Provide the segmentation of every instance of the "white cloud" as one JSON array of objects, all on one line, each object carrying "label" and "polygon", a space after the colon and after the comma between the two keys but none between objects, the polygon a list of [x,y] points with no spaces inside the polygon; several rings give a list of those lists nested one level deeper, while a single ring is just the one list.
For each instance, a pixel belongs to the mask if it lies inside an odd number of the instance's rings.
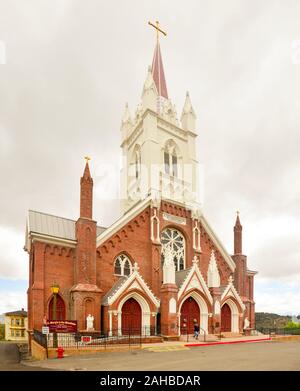
[{"label": "white cloud", "polygon": [[12,228],[0,226],[0,250],[1,248],[0,257],[0,278],[15,279],[24,279],[28,278],[28,258],[27,254],[23,251],[24,243],[24,234]]},{"label": "white cloud", "polygon": [[25,292],[17,291],[12,292],[10,291],[1,291],[0,289],[0,314],[11,311],[19,310],[22,308],[26,309],[27,307],[27,297]]},{"label": "white cloud", "polygon": [[269,279],[263,280],[257,280],[254,293],[255,295],[256,309],[255,307],[256,312],[273,312],[278,314],[287,315],[296,315],[300,314],[300,283],[292,282],[288,282],[284,283],[276,281]]}]

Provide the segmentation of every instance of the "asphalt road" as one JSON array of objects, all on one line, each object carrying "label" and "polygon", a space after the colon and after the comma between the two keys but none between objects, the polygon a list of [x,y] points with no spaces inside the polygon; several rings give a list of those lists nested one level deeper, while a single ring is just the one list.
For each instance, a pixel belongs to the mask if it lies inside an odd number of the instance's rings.
[{"label": "asphalt road", "polygon": [[275,342],[244,343],[231,345],[208,346],[204,347],[195,347],[184,350],[180,350],[157,352],[142,350],[127,352],[119,352],[101,353],[87,356],[67,357],[63,359],[51,359],[33,364],[46,368],[65,370],[101,370],[105,371],[122,370],[173,370],[177,371],[190,370],[266,370],[289,370],[300,371],[300,342]]},{"label": "asphalt road", "polygon": [[28,366],[20,363],[20,357],[19,350],[17,344],[8,342],[0,342],[0,371],[37,371],[50,370],[46,368],[36,367],[32,365]]}]

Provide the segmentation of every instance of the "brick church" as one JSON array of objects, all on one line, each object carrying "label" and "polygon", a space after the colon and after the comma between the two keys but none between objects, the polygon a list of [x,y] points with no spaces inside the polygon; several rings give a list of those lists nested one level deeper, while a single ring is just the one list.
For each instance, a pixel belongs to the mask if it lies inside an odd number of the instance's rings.
[{"label": "brick church", "polygon": [[196,117],[188,92],[186,97],[180,120],[168,94],[159,41],[157,41],[152,64],[149,68],[143,88],[141,100],[133,116],[126,105],[121,124],[121,147],[125,162],[121,171],[121,202],[122,216],[108,228],[98,225],[93,214],[93,181],[88,159],[80,183],[80,214],[77,221],[65,218],[30,210],[27,219],[25,248],[29,255],[28,331],[41,330],[45,318],[54,320],[54,298],[55,302],[55,320],[76,320],[80,331],[87,330],[87,318],[89,314],[94,317],[93,328],[98,332],[110,335],[142,332],[147,335],[159,333],[166,338],[176,338],[185,333],[192,333],[195,321],[199,324],[201,333],[214,333],[225,332],[238,333],[255,328],[255,316],[253,296],[253,282],[255,273],[247,268],[247,257],[242,250],[242,227],[238,214],[234,227],[234,254],[230,255],[220,241],[202,212],[198,191],[198,166],[196,144]]}]

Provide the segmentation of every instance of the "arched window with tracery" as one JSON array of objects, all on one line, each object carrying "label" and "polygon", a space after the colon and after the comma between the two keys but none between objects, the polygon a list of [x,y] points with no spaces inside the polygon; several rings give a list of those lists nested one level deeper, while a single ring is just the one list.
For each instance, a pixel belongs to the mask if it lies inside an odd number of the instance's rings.
[{"label": "arched window with tracery", "polygon": [[120,254],[116,259],[114,265],[114,273],[118,275],[127,276],[128,276],[131,274],[132,270],[132,266],[131,262],[128,257],[124,254]]},{"label": "arched window with tracery", "polygon": [[163,231],[161,236],[162,250],[162,264],[164,261],[164,256],[166,248],[170,247],[172,253],[175,266],[175,270],[177,271],[185,269],[185,239],[182,233],[176,229],[168,228]]},{"label": "arched window with tracery", "polygon": [[118,275],[121,275],[121,263],[119,258],[117,258],[115,262],[114,273]]}]

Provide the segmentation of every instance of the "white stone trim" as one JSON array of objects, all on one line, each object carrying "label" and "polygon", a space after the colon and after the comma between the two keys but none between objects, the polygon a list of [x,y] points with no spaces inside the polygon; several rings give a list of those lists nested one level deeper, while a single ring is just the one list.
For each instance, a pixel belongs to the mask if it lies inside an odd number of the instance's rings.
[{"label": "white stone trim", "polygon": [[184,302],[190,297],[192,297],[197,303],[199,307],[200,313],[200,326],[203,330],[200,329],[200,334],[202,334],[204,329],[207,334],[208,332],[208,316],[209,318],[208,308],[206,303],[202,296],[197,293],[198,292],[192,291],[181,303],[179,307],[178,313],[179,325],[179,335],[181,335],[181,308]]},{"label": "white stone trim", "polygon": [[[226,305],[227,303],[230,308],[231,312],[231,332],[235,333],[239,333],[239,312],[236,303],[229,298],[222,304],[222,308],[223,307],[225,303]],[[222,318],[221,319],[222,321]]]},{"label": "white stone trim", "polygon": [[114,223],[97,237],[97,242],[96,244],[98,248],[101,244],[102,244],[114,234],[119,230],[125,226],[130,221],[135,218],[135,216],[142,212],[151,202],[151,198],[150,196],[143,200],[144,201],[138,203],[135,207],[130,210],[124,215]]},{"label": "white stone trim", "polygon": [[145,330],[146,334],[146,335],[150,335],[150,316],[151,314],[149,305],[143,296],[142,296],[136,292],[129,292],[120,302],[118,306],[118,331],[119,335],[122,335],[122,308],[124,304],[128,299],[132,298],[136,300],[139,304],[141,308],[142,315],[142,319],[141,323],[142,331]]},{"label": "white stone trim", "polygon": [[232,280],[230,280],[221,297],[221,301],[222,301],[228,297],[229,299],[231,295],[233,297],[238,301],[243,311],[245,311],[245,306],[243,302],[233,284]]},{"label": "white stone trim", "polygon": [[[193,262],[193,265],[190,271],[186,277],[178,293],[178,301],[182,295],[185,291],[188,291],[189,286],[192,280],[192,275],[195,273],[199,280],[199,281],[204,293],[211,304],[213,304],[213,299],[208,288],[206,283],[197,264],[197,262]],[[191,290],[195,287],[191,286]]]},{"label": "white stone trim", "polygon": [[144,290],[147,295],[151,300],[156,307],[159,307],[160,303],[160,300],[156,298],[152,291],[151,290],[137,270],[135,269],[131,275],[130,275],[116,292],[114,292],[112,296],[108,297],[108,305],[112,305],[130,286],[133,282],[136,279],[139,284]]},{"label": "white stone trim", "polygon": [[205,230],[210,237],[217,248],[232,271],[234,271],[236,266],[230,255],[229,255],[219,239],[208,223],[204,216],[203,215],[199,218]]},{"label": "white stone trim", "polygon": [[[160,243],[160,221],[158,217],[157,216],[157,209],[155,206],[153,209],[153,214],[151,217],[151,241],[156,243]],[[157,227],[156,238],[154,235],[154,225],[156,221],[156,229]]]}]

